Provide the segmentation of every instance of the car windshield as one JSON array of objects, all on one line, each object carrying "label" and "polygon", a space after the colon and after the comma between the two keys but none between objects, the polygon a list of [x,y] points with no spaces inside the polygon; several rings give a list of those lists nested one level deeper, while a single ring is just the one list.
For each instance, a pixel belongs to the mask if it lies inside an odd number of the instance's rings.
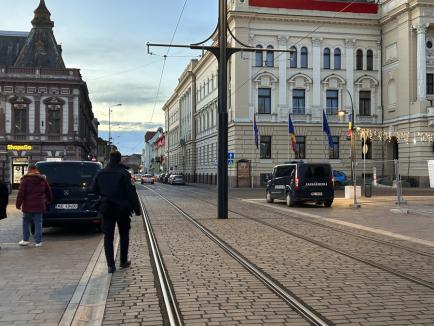
[{"label": "car windshield", "polygon": [[74,186],[87,187],[91,185],[96,174],[100,170],[100,166],[97,164],[80,163],[78,162],[76,163],[46,163],[38,164],[38,168],[41,173],[47,176],[47,179],[50,185],[59,186]]},{"label": "car windshield", "polygon": [[294,170],[295,166],[293,165],[286,165],[284,166],[280,166],[276,167],[275,173],[275,177],[281,177],[290,176],[292,171]]},{"label": "car windshield", "polygon": [[300,176],[306,178],[326,178],[330,176],[331,174],[331,169],[329,165],[325,164],[307,164],[300,166]]}]

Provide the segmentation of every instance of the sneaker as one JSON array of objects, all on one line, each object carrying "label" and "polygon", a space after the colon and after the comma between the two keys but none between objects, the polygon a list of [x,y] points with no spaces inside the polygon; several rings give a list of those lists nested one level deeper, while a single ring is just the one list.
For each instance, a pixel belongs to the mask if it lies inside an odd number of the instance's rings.
[{"label": "sneaker", "polygon": [[109,274],[113,274],[116,270],[116,267],[114,266],[110,267],[108,267],[108,272]]},{"label": "sneaker", "polygon": [[120,264],[120,268],[127,268],[131,266],[131,261],[127,261],[125,262],[121,262]]},{"label": "sneaker", "polygon": [[42,246],[42,242],[38,243],[37,244],[36,242],[35,247],[41,247]]},{"label": "sneaker", "polygon": [[18,243],[20,247],[21,246],[28,246],[29,245],[29,241],[26,241],[22,240]]}]

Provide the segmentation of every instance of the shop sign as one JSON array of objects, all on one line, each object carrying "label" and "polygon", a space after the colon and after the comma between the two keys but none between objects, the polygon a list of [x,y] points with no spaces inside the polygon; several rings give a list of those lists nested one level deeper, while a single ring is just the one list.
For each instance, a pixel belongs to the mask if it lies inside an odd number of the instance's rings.
[{"label": "shop sign", "polygon": [[32,146],[30,145],[16,145],[8,144],[7,146],[7,150],[10,151],[32,151]]},{"label": "shop sign", "polygon": [[25,165],[29,164],[29,160],[28,157],[16,157],[12,158],[12,163],[14,164]]}]

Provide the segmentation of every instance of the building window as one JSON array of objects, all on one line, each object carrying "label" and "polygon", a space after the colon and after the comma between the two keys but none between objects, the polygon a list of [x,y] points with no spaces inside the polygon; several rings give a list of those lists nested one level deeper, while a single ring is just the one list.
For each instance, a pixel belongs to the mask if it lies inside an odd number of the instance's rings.
[{"label": "building window", "polygon": [[[255,66],[258,67],[262,67],[263,65],[263,51],[261,50],[255,52]],[[260,45],[257,45],[256,48],[260,49],[264,48]]]},{"label": "building window", "polygon": [[430,74],[432,73],[428,74],[427,75],[427,90],[427,94],[432,95],[434,95],[434,74]]},{"label": "building window", "polygon": [[336,90],[327,90],[326,93],[326,113],[329,115],[336,115],[338,110],[338,91]]},{"label": "building window", "polygon": [[293,92],[293,103],[292,101],[293,107],[293,114],[300,114],[304,115],[305,113],[305,90],[303,89],[294,89]]},{"label": "building window", "polygon": [[13,107],[13,118],[14,122],[13,127],[13,132],[17,134],[26,134],[27,132],[27,120],[28,104],[14,104]]},{"label": "building window", "polygon": [[373,52],[372,50],[368,50],[367,53],[367,70],[372,71],[373,69]]},{"label": "building window", "polygon": [[324,64],[323,62],[324,69],[330,69],[330,50],[329,48],[325,48],[324,51],[323,58]]},{"label": "building window", "polygon": [[[267,51],[266,54],[266,58],[265,65],[268,67],[274,67],[274,52],[272,51]],[[268,47],[267,45],[267,49],[273,49],[273,46],[269,45]]]},{"label": "building window", "polygon": [[308,68],[308,51],[306,47],[302,47],[301,50],[301,68]]},{"label": "building window", "polygon": [[363,52],[360,48],[358,51],[357,49],[356,56],[356,69],[359,70],[363,70]]},{"label": "building window", "polygon": [[260,158],[263,159],[271,159],[271,136],[260,136]]},{"label": "building window", "polygon": [[305,159],[306,157],[306,137],[304,136],[296,136],[296,156],[295,154],[296,159]]},{"label": "building window", "polygon": [[297,68],[297,48],[294,46],[293,45],[290,49],[290,55],[289,64],[290,68]]},{"label": "building window", "polygon": [[[365,139],[362,139],[362,158],[368,159],[372,159],[372,143],[370,139],[368,138],[366,141],[367,150],[366,154],[364,154],[363,153],[364,147],[365,145]],[[365,157],[363,156],[365,155]]]},{"label": "building window", "polygon": [[47,105],[47,130],[48,134],[55,134],[57,135],[61,133],[61,110],[62,106],[60,105]]},{"label": "building window", "polygon": [[329,146],[329,159],[339,159],[339,136],[332,136],[333,143],[333,147],[331,149]]},{"label": "building window", "polygon": [[371,114],[371,92],[369,91],[360,91],[359,94],[359,115],[362,116],[370,116]]},{"label": "building window", "polygon": [[334,50],[334,69],[336,70],[340,70],[341,68],[341,50],[338,48]]},{"label": "building window", "polygon": [[259,88],[258,91],[258,113],[261,114],[271,114],[271,89],[269,88]]}]

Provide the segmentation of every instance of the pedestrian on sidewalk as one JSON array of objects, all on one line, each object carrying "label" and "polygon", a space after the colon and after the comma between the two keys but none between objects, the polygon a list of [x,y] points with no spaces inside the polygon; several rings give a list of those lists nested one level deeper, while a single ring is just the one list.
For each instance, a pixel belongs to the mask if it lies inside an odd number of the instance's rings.
[{"label": "pedestrian on sidewalk", "polygon": [[46,209],[47,204],[52,201],[52,193],[45,175],[40,174],[36,166],[32,164],[29,167],[27,174],[21,178],[19,190],[17,195],[16,204],[16,209],[22,209],[23,215],[23,238],[19,243],[20,246],[27,246],[29,243],[31,222],[33,222],[35,227],[35,232],[34,236],[35,240],[35,246],[38,247],[42,246],[42,216]]},{"label": "pedestrian on sidewalk", "polygon": [[9,197],[9,193],[8,188],[5,182],[4,181],[0,181],[0,220],[7,218],[6,208],[7,208]]},{"label": "pedestrian on sidewalk", "polygon": [[102,227],[104,235],[104,246],[106,259],[109,273],[112,273],[116,271],[113,245],[115,226],[118,226],[120,241],[120,268],[127,268],[132,264],[128,259],[129,237],[129,233],[131,221],[130,217],[134,211],[137,216],[141,215],[140,205],[137,193],[135,187],[132,183],[130,174],[125,165],[121,164],[122,154],[118,151],[110,152],[110,161],[106,168],[102,169],[95,178],[93,189],[94,193],[100,197],[98,210],[102,215]]}]

